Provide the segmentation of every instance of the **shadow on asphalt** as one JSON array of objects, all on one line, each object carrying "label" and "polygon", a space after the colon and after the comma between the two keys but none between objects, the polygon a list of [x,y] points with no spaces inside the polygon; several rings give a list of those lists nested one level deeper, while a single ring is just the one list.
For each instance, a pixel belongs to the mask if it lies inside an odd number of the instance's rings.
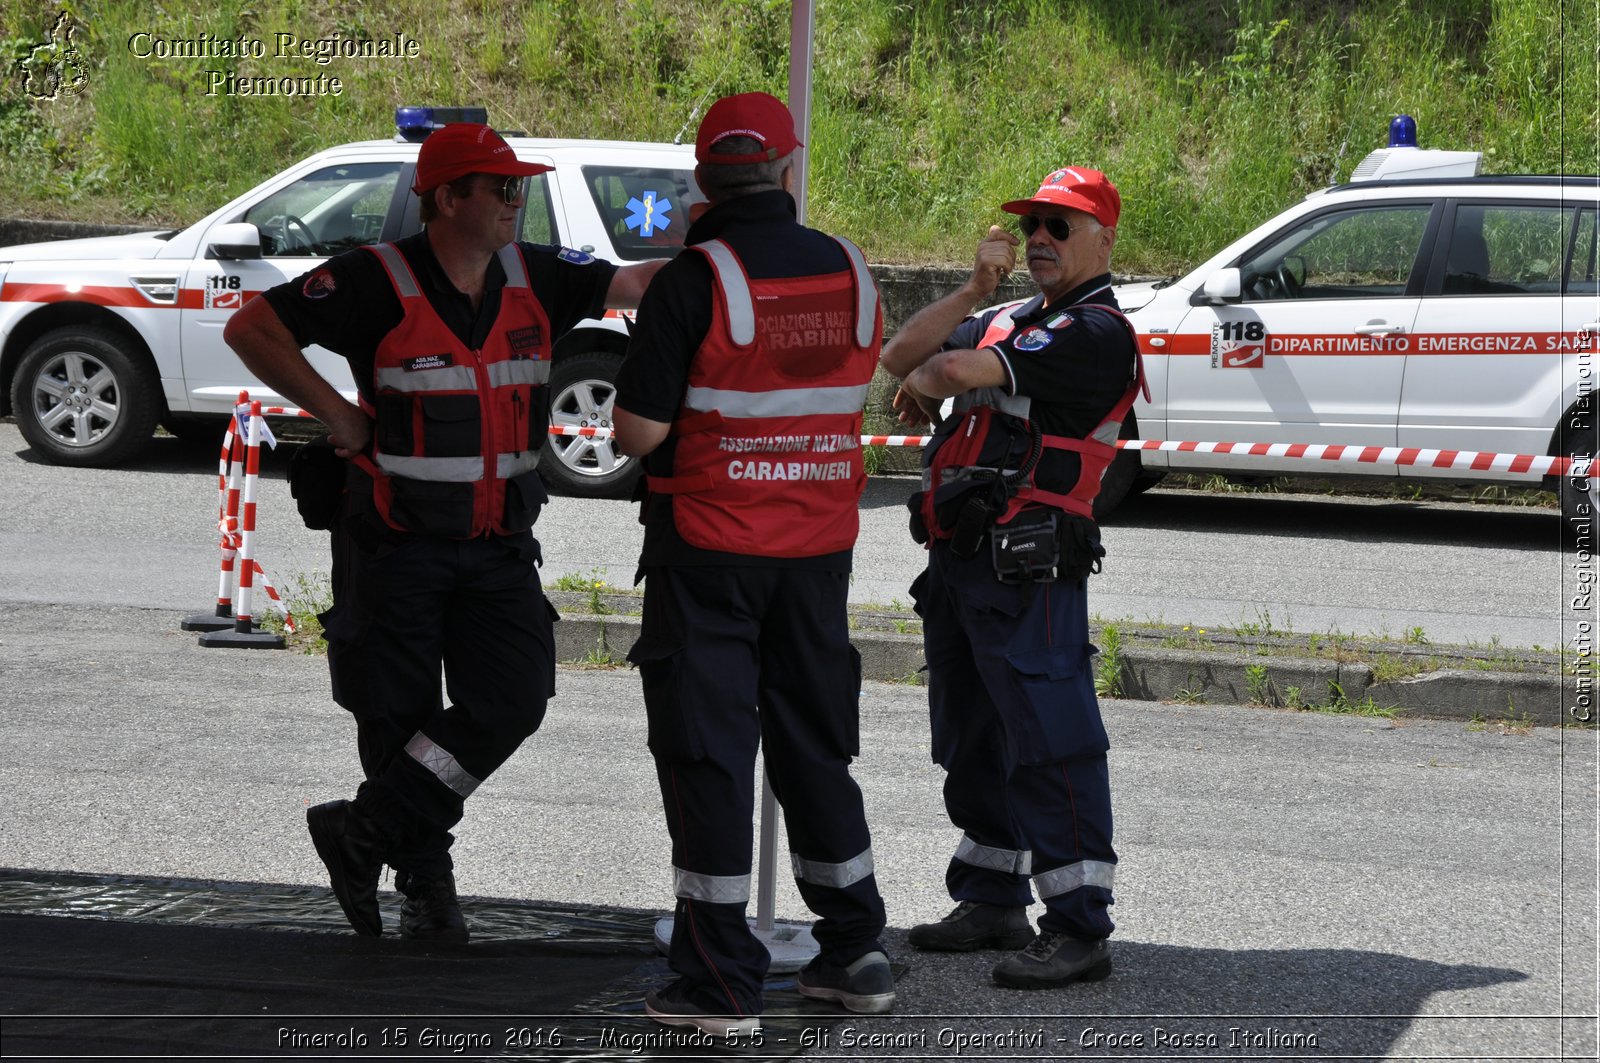
[{"label": "shadow on asphalt", "polygon": [[1273,535],[1323,540],[1465,545],[1533,551],[1549,551],[1559,549],[1560,521],[1554,510],[1471,507],[1453,504],[1312,496],[1216,495],[1155,489],[1128,500],[1104,523],[1109,527],[1161,529],[1180,526],[1184,531]]}]

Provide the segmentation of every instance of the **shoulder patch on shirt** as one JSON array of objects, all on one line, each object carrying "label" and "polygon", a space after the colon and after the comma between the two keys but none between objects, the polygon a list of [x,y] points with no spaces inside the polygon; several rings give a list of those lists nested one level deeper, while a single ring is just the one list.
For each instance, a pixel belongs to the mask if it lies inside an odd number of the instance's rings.
[{"label": "shoulder patch on shirt", "polygon": [[307,277],[302,287],[302,295],[309,299],[319,299],[324,298],[336,291],[336,282],[332,273],[325,269],[319,269]]},{"label": "shoulder patch on shirt", "polygon": [[568,248],[562,247],[556,256],[561,260],[576,265],[586,265],[595,261],[594,255]]},{"label": "shoulder patch on shirt", "polygon": [[1068,327],[1075,321],[1074,316],[1065,312],[1058,315],[1045,323],[1045,327],[1052,330],[1056,330]]},{"label": "shoulder patch on shirt", "polygon": [[449,352],[419,356],[404,360],[401,364],[403,370],[407,372],[443,368],[453,365],[453,357]]},{"label": "shoulder patch on shirt", "polygon": [[1035,351],[1043,349],[1051,344],[1052,338],[1050,332],[1043,328],[1037,327],[1031,327],[1016,337],[1011,341],[1013,348],[1022,351]]}]

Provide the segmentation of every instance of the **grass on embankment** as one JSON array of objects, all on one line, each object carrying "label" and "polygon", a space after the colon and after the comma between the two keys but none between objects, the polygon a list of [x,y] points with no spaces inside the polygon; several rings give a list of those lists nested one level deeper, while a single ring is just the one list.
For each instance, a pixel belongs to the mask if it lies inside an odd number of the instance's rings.
[{"label": "grass on embankment", "polygon": [[[1125,274],[1173,273],[1310,190],[1345,177],[1366,151],[1382,145],[1391,114],[1415,114],[1426,146],[1484,149],[1486,172],[1597,172],[1596,11],[1577,0],[1207,0],[1201,3],[1031,0],[818,0],[810,151],[809,220],[852,236],[879,262],[963,262],[1001,201],[1030,192],[1047,170],[1068,161],[1106,169],[1127,200],[1116,265]],[[300,0],[224,0],[202,7],[107,0],[0,0],[0,57],[12,73],[0,82],[0,174],[10,215],[185,225],[312,150],[347,140],[389,136],[396,103],[485,104],[495,125],[541,135],[667,140],[688,131],[707,96],[756,88],[787,95],[790,5],[779,0],[545,0],[447,5],[401,0],[314,5]],[[30,100],[16,63],[32,55],[63,9],[82,23],[72,42],[88,82],[78,95]],[[416,59],[278,58],[271,54],[275,32],[306,38],[416,38]],[[343,94],[296,98],[205,95],[208,68],[248,77],[339,77]],[[258,38],[269,47],[265,59],[139,58],[138,33],[161,39]]]}]

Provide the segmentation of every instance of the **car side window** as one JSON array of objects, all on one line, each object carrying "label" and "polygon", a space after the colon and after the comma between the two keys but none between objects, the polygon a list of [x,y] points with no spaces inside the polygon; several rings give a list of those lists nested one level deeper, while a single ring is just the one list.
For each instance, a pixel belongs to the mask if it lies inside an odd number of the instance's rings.
[{"label": "car side window", "polygon": [[256,225],[260,232],[263,257],[326,257],[378,241],[397,186],[401,162],[376,162],[330,166],[313,172],[249,208],[241,220]]},{"label": "car side window", "polygon": [[683,246],[684,234],[689,226],[689,207],[702,198],[689,170],[606,166],[584,166],[583,171],[586,183],[619,258],[633,261],[671,257]]},{"label": "car side window", "polygon": [[1442,293],[1474,295],[1560,294],[1564,262],[1572,221],[1572,211],[1559,205],[1525,205],[1459,204],[1450,229]]},{"label": "car side window", "polygon": [[559,245],[561,241],[550,196],[546,173],[528,179],[525,185],[525,200],[519,235],[520,240],[543,245]]},{"label": "car side window", "polygon": [[1405,293],[1433,205],[1422,203],[1340,211],[1317,215],[1274,239],[1262,249],[1247,254],[1240,264],[1242,288],[1245,301],[1303,299],[1395,297]]},{"label": "car side window", "polygon": [[1573,295],[1600,295],[1600,278],[1597,274],[1597,252],[1600,248],[1597,244],[1597,211],[1593,208],[1585,208],[1579,211],[1569,249],[1564,291]]}]

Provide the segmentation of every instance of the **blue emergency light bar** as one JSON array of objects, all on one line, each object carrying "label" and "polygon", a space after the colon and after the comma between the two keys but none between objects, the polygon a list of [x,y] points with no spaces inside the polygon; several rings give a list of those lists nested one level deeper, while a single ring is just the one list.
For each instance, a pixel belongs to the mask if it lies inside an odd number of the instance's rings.
[{"label": "blue emergency light bar", "polygon": [[1408,115],[1402,114],[1393,118],[1390,125],[1388,147],[1417,147],[1417,135],[1415,119]]},{"label": "blue emergency light bar", "polygon": [[400,106],[395,109],[395,123],[399,140],[410,142],[421,142],[433,131],[451,123],[465,122],[487,124],[488,118],[486,107],[436,107]]}]

